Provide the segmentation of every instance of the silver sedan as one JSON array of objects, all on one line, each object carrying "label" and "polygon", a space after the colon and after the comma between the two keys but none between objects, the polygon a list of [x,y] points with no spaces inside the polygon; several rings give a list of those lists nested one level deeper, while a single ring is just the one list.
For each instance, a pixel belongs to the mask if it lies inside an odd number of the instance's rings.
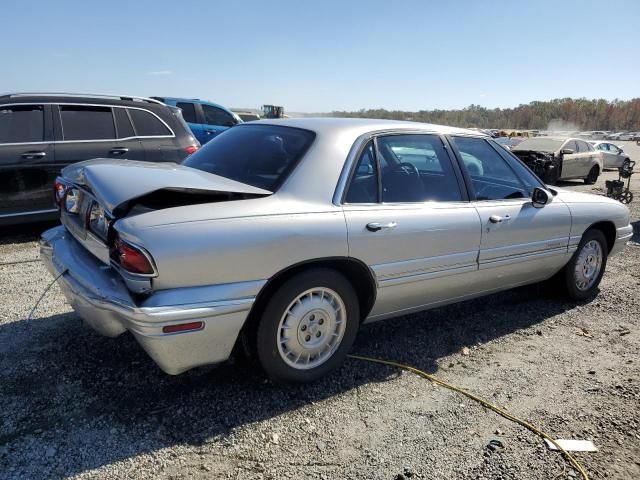
[{"label": "silver sedan", "polygon": [[67,167],[54,187],[63,225],[45,232],[41,242],[42,259],[59,281],[69,302],[84,321],[103,335],[117,336],[128,330],[164,371],[171,374],[226,360],[236,345],[242,345],[256,357],[267,375],[278,381],[302,382],[314,380],[339,366],[352,345],[361,324],[457,302],[526,284],[554,279],[572,299],[583,300],[595,295],[609,256],[621,251],[632,234],[627,207],[607,198],[546,187],[517,158],[480,132],[417,123],[345,119],[294,119],[251,122],[227,130],[181,164],[94,160]]},{"label": "silver sedan", "polygon": [[591,143],[597,151],[601,152],[603,163],[603,168],[607,168],[612,169],[621,167],[625,161],[631,160],[630,159],[629,155],[624,152],[622,148],[606,141],[592,141]]}]

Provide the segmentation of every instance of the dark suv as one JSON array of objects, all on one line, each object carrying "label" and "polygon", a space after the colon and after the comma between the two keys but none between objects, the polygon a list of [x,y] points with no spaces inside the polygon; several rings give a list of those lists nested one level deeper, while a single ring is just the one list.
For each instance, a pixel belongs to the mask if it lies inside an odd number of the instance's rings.
[{"label": "dark suv", "polygon": [[183,119],[180,109],[168,106],[156,100],[138,97],[78,94],[16,94],[0,94],[0,224],[4,225],[56,218],[57,211],[53,203],[53,185],[62,168],[72,163],[94,158],[106,158],[178,163],[200,147]]}]

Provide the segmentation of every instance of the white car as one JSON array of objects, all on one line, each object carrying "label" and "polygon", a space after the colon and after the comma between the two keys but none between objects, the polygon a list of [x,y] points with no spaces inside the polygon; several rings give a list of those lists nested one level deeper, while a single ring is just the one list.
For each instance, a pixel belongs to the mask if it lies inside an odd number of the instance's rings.
[{"label": "white car", "polygon": [[617,138],[617,140],[624,141],[631,141],[635,138],[640,135],[640,132],[628,132],[620,134]]},{"label": "white car", "polygon": [[630,160],[629,155],[624,152],[620,147],[606,141],[592,141],[588,143],[591,143],[595,149],[601,153],[603,161],[603,168],[606,169],[608,168],[613,169],[621,167],[625,160]]},{"label": "white car", "polygon": [[596,150],[593,145],[580,138],[550,137],[536,137],[527,139],[510,150],[535,172],[543,182],[553,185],[559,180],[584,179],[586,184],[594,184],[603,169],[602,153]]}]

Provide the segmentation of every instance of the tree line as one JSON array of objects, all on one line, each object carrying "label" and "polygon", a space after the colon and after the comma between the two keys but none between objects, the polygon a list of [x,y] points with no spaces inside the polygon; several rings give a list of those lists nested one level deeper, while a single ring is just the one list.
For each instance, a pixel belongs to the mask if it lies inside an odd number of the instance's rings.
[{"label": "tree line", "polygon": [[496,108],[492,109],[473,104],[465,108],[457,110],[422,110],[414,112],[397,110],[391,111],[384,109],[362,109],[356,112],[332,111],[329,116],[340,117],[372,118],[416,121],[469,128],[473,127],[484,128],[546,129],[561,130],[587,130],[636,131],[640,130],[640,98],[625,100],[585,99],[562,98],[548,101],[535,101],[512,108]]}]

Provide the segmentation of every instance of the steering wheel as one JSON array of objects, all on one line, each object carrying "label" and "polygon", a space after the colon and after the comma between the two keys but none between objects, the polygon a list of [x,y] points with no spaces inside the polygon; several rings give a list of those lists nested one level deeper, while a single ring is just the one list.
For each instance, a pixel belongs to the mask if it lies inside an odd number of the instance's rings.
[{"label": "steering wheel", "polygon": [[401,162],[396,165],[396,166],[394,170],[397,171],[406,173],[406,174],[419,176],[419,171],[417,167],[413,164],[408,162]]}]

